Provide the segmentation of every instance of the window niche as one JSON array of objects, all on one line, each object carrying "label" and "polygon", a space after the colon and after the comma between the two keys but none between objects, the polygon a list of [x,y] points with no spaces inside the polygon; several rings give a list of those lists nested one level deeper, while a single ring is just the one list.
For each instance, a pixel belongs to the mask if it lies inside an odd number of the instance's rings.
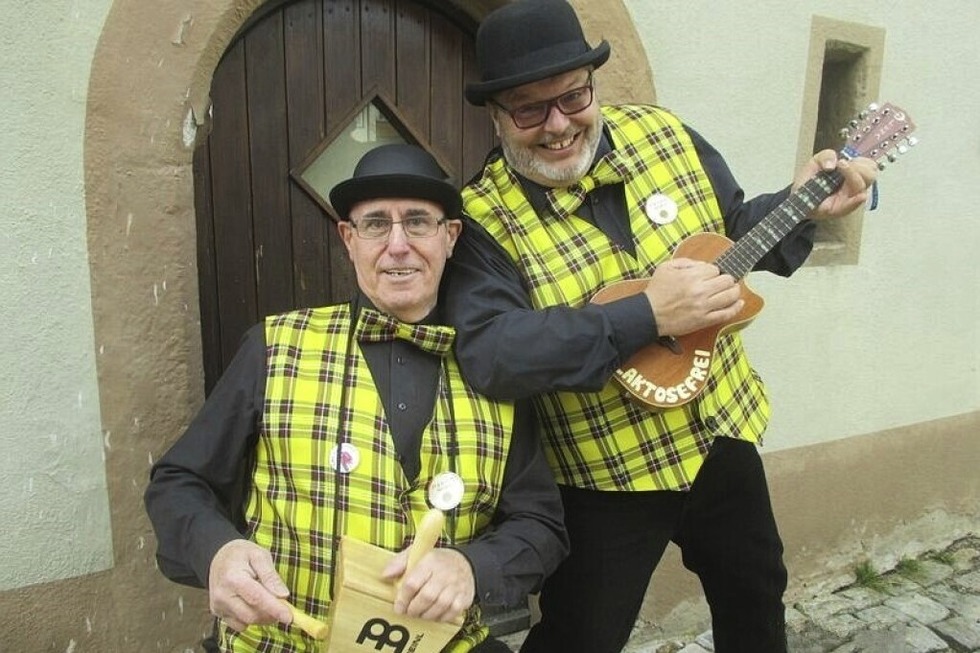
[{"label": "window niche", "polygon": [[[885,31],[880,28],[814,16],[811,25],[811,35],[797,163],[801,164],[817,151],[829,148],[839,151],[844,143],[839,132],[869,104],[885,100],[878,97],[880,83]],[[864,210],[863,206],[844,218],[818,222],[813,253],[808,260],[807,265],[853,265],[858,263]]]}]

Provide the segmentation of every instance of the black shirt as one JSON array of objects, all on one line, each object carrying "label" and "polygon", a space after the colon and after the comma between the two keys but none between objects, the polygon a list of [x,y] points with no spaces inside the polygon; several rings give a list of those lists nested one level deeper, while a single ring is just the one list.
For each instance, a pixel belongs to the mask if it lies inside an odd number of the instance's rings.
[{"label": "black shirt", "polygon": [[[266,346],[261,323],[247,331],[239,350],[188,429],[154,466],[144,500],[158,539],[157,561],[162,572],[174,581],[205,587],[210,563],[217,550],[229,541],[243,537],[245,526],[242,511],[249,487],[264,398],[266,378]],[[541,451],[529,406],[518,402],[499,504],[491,529],[458,548],[472,564],[479,602],[489,605],[513,605],[538,588],[545,576],[555,569],[568,550],[560,499],[550,470]],[[433,414],[441,359],[400,340],[377,343],[360,343],[389,419],[391,434],[407,477],[418,476],[420,435]]]}]

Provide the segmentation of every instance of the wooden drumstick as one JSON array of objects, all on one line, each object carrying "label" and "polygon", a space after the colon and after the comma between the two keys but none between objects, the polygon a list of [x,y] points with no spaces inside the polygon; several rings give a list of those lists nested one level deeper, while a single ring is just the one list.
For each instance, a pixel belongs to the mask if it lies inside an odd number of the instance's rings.
[{"label": "wooden drumstick", "polygon": [[290,610],[293,619],[292,624],[299,628],[312,637],[317,640],[326,640],[329,630],[329,626],[325,623],[307,614],[293,605],[285,599],[280,599]]},{"label": "wooden drumstick", "polygon": [[434,508],[424,514],[418,525],[415,538],[409,549],[405,572],[402,578],[413,568],[424,555],[433,549],[444,528],[445,516],[441,510]]}]

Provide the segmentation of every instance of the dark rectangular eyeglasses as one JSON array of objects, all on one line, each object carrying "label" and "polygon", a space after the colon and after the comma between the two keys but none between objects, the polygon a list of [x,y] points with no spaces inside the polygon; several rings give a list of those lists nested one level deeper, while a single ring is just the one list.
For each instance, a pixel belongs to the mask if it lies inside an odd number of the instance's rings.
[{"label": "dark rectangular eyeglasses", "polygon": [[567,116],[581,112],[592,104],[594,97],[592,78],[590,74],[586,85],[569,90],[551,99],[525,104],[512,109],[506,107],[494,100],[490,100],[494,104],[510,115],[515,125],[522,130],[536,127],[546,122],[553,107],[558,109],[561,113]]}]

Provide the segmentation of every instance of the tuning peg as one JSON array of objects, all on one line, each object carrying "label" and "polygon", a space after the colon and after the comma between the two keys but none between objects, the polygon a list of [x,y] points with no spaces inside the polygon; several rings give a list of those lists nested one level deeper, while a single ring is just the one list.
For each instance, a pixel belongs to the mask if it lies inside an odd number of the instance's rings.
[{"label": "tuning peg", "polygon": [[875,112],[879,110],[880,106],[876,103],[873,102],[868,105],[867,111],[871,112]]},{"label": "tuning peg", "polygon": [[908,152],[911,148],[918,144],[918,139],[914,137],[908,137],[903,144],[898,145],[898,150],[900,154],[904,154]]}]

